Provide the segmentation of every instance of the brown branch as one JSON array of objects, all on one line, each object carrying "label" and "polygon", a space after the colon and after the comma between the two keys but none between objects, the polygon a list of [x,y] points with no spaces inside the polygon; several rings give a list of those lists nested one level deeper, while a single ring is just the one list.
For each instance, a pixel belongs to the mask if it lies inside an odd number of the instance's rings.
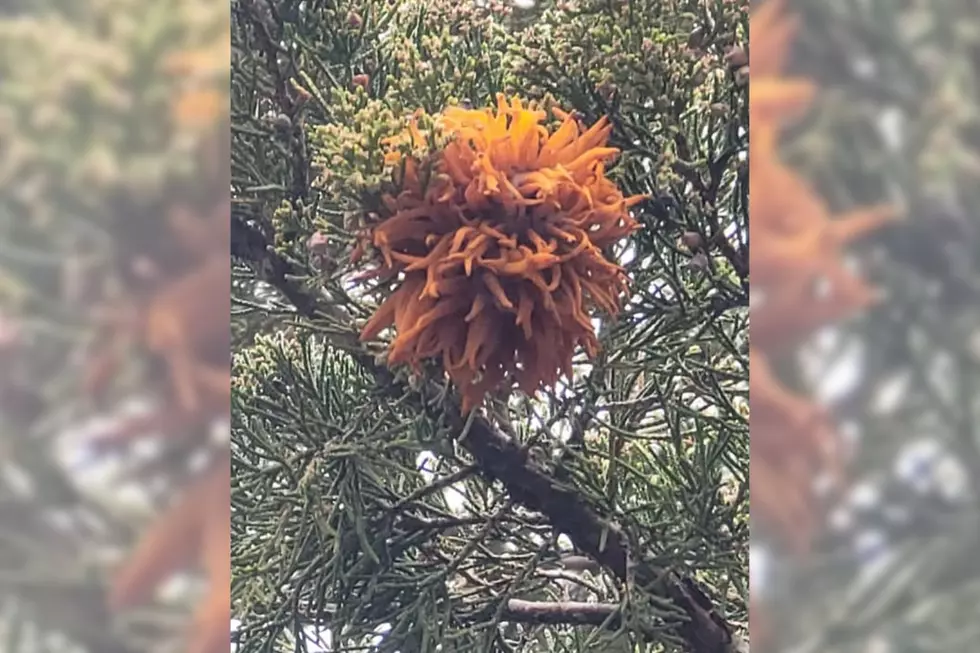
[{"label": "brown branch", "polygon": [[556,625],[589,625],[599,627],[605,625],[610,628],[618,628],[620,619],[620,606],[616,604],[565,601],[561,602],[552,602],[530,601],[519,599],[509,599],[501,617],[505,621],[520,623]]},{"label": "brown branch", "polygon": [[[627,581],[630,564],[638,586],[670,600],[687,614],[687,620],[676,625],[676,631],[687,643],[691,653],[726,653],[732,649],[732,630],[717,613],[708,598],[690,581],[670,572],[662,572],[630,556],[628,538],[619,526],[596,513],[575,490],[557,484],[551,476],[531,464],[525,451],[515,442],[496,431],[480,418],[474,420],[468,433],[461,443],[486,473],[500,481],[514,499],[526,507],[546,516],[555,529],[567,535],[578,549],[590,556],[612,572],[622,583]],[[464,422],[454,408],[445,407],[458,432],[463,432]]]}]

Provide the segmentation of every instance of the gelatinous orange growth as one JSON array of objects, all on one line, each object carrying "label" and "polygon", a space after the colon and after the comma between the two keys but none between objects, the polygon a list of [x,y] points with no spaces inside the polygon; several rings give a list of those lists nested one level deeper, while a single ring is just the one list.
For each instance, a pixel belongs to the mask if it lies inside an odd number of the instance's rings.
[{"label": "gelatinous orange growth", "polygon": [[359,260],[366,246],[372,248],[377,266],[365,275],[381,278],[385,299],[361,332],[362,341],[374,338],[391,325],[396,333],[387,358],[390,365],[406,363],[418,368],[426,360],[437,359],[461,391],[464,412],[476,407],[489,391],[515,384],[527,394],[555,383],[562,374],[570,375],[573,354],[580,345],[590,357],[596,355],[598,343],[590,316],[594,308],[614,317],[629,283],[622,267],[606,259],[602,251],[640,227],[628,212],[643,196],[626,197],[605,175],[605,165],[619,150],[605,146],[611,129],[605,117],[584,132],[574,117],[553,109],[562,124],[552,133],[542,124],[548,113],[499,95],[496,109],[474,110],[450,107],[437,119],[436,132],[449,140],[445,146],[422,157],[406,156],[394,147],[404,142],[421,149],[428,141],[416,124],[393,142],[385,160],[400,166],[395,178],[399,192],[384,196],[384,215],[370,217],[353,260]]},{"label": "gelatinous orange growth", "polygon": [[843,263],[843,250],[850,242],[878,228],[895,218],[889,207],[865,208],[843,216],[833,216],[826,204],[802,178],[780,161],[777,151],[778,132],[785,123],[803,114],[819,90],[810,80],[782,76],[787,51],[799,23],[783,13],[783,0],[767,0],[751,16],[750,159],[750,211],[752,243],[751,265],[753,298],[750,366],[753,516],[768,524],[798,553],[808,551],[818,523],[813,484],[819,472],[839,479],[842,465],[838,436],[824,410],[807,397],[786,389],[771,368],[771,356],[803,340],[817,329],[850,316],[870,305],[876,299],[872,289]]}]

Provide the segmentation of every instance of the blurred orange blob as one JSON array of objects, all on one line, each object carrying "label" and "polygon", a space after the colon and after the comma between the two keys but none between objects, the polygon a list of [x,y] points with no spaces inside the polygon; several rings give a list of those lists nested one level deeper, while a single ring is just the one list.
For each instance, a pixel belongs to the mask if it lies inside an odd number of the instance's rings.
[{"label": "blurred orange blob", "polygon": [[896,217],[890,207],[872,207],[841,216],[832,215],[827,205],[806,182],[779,159],[777,140],[781,128],[807,110],[819,90],[810,80],[782,76],[788,50],[798,26],[798,19],[783,14],[784,0],[767,0],[751,15],[750,160],[750,217],[753,242],[751,260],[753,298],[750,366],[753,514],[798,555],[808,552],[819,523],[814,483],[820,473],[840,481],[842,464],[838,435],[824,410],[807,397],[786,389],[771,364],[776,355],[800,343],[816,330],[850,316],[872,304],[876,298],[872,289],[843,263],[843,250],[850,242],[881,227]]},{"label": "blurred orange blob", "polygon": [[183,87],[173,100],[172,115],[176,125],[194,130],[211,128],[229,115],[228,77],[231,63],[231,36],[229,31],[224,31],[213,41],[202,47],[179,52],[163,61],[163,72],[182,79]]}]

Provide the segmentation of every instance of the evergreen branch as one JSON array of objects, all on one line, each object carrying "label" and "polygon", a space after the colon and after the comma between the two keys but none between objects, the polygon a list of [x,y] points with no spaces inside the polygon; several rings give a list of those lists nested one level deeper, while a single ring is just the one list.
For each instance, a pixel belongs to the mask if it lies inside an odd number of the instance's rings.
[{"label": "evergreen branch", "polygon": [[[372,356],[362,351],[351,351],[352,357],[396,396],[412,396],[419,407],[436,406],[459,436],[459,444],[470,453],[484,473],[502,483],[512,498],[526,507],[544,515],[556,530],[567,535],[580,552],[587,554],[613,573],[623,583],[633,582],[649,594],[676,605],[686,616],[680,623],[670,624],[692,653],[727,653],[734,650],[733,631],[695,582],[673,571],[660,569],[631,555],[628,536],[621,527],[600,515],[575,491],[561,484],[533,461],[519,443],[496,430],[484,418],[476,417],[468,425],[454,404],[436,399],[444,394],[441,389],[424,385],[417,390],[406,387],[386,368],[377,364]],[[319,301],[293,282],[299,271],[275,252],[262,235],[239,218],[232,222],[232,254],[250,263],[260,278],[278,289],[296,308],[299,314],[311,320],[317,318]]]},{"label": "evergreen branch", "polygon": [[509,599],[503,612],[503,620],[518,623],[561,625],[587,625],[615,629],[619,627],[621,617],[620,613],[621,607],[616,604],[566,601],[559,602],[531,601],[519,599]]},{"label": "evergreen branch", "polygon": [[[692,653],[724,653],[731,650],[732,638],[731,628],[718,614],[707,597],[689,581],[671,572],[657,569],[647,563],[631,559],[628,536],[619,526],[596,513],[577,492],[557,484],[553,478],[531,462],[526,451],[517,443],[496,431],[481,419],[476,418],[461,443],[487,474],[501,482],[517,502],[546,516],[555,529],[567,535],[579,550],[595,559],[624,583],[632,573],[640,587],[671,601],[686,613],[688,620],[676,626],[678,634],[684,639]],[[459,432],[463,432],[464,422],[454,407],[446,406],[445,411]]]},{"label": "evergreen branch", "polygon": [[243,0],[242,4],[247,17],[254,27],[255,34],[274,83],[276,103],[289,121],[291,127],[290,144],[296,156],[291,157],[292,167],[292,180],[291,193],[295,201],[308,196],[308,174],[309,166],[303,122],[300,115],[305,104],[303,93],[308,93],[299,89],[290,82],[298,75],[298,69],[291,57],[288,64],[280,64],[280,57],[283,53],[279,44],[282,38],[282,22],[278,18],[272,0]]}]

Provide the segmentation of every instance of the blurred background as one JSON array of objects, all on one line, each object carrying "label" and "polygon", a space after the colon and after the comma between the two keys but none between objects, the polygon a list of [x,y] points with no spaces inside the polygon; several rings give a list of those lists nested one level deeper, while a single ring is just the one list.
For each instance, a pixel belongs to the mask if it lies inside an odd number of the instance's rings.
[{"label": "blurred background", "polygon": [[0,651],[227,651],[228,642],[228,568],[227,393],[228,377],[227,150],[229,7],[221,2],[124,0],[58,1],[5,2],[0,10],[0,453]]},{"label": "blurred background", "polygon": [[[791,270],[810,269],[833,258],[841,277],[810,275],[814,297],[834,297],[835,283],[854,291],[836,304],[839,311],[786,341],[794,325],[753,309],[752,348],[766,351],[777,383],[757,388],[757,362],[752,362],[752,621],[753,643],[767,651],[883,653],[973,650],[980,628],[976,615],[980,597],[977,483],[980,478],[980,437],[977,385],[980,380],[980,229],[974,209],[980,172],[980,111],[977,66],[980,61],[980,30],[976,2],[848,1],[829,3],[765,0],[753,4],[750,46],[752,122],[752,271],[765,256],[788,255]],[[757,496],[784,485],[757,472],[767,465],[757,439],[766,440],[756,398],[777,386],[799,414],[823,421],[819,429],[810,422],[784,423],[775,432],[783,449],[809,449],[818,430],[820,443],[837,448],[826,464],[792,471],[805,481],[806,495],[784,493],[771,512],[788,516],[783,522],[764,513]],[[890,206],[898,218],[866,230],[867,238],[852,238],[831,257],[829,241],[848,230],[829,226],[803,245],[775,228],[776,217],[811,225],[813,211],[823,212],[837,224],[842,215],[883,204]],[[805,547],[793,546],[793,535],[808,529],[811,516],[818,523]],[[752,299],[766,302],[779,293],[757,280]],[[832,483],[832,465],[843,467],[842,482]],[[773,132],[778,145],[767,150]]]}]

